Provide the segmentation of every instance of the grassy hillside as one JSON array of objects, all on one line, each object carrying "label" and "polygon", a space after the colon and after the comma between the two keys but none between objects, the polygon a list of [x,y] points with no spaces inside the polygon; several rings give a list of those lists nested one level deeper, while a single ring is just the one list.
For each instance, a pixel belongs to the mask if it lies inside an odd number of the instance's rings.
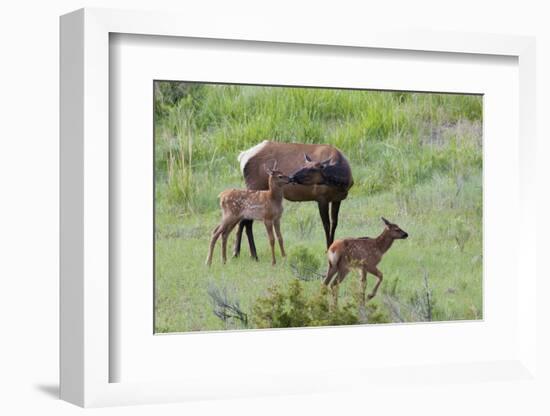
[{"label": "grassy hillside", "polygon": [[[386,276],[378,296],[371,302],[391,321],[480,319],[482,312],[482,99],[478,96],[291,88],[187,84],[160,82],[155,85],[156,259],[156,331],[163,332],[241,328],[240,322],[223,321],[215,315],[210,294],[214,288],[250,315],[258,298],[266,295],[271,286],[285,287],[296,278],[288,261],[280,260],[275,268],[270,266],[267,240],[263,225],[256,224],[255,231],[260,259],[259,264],[248,259],[246,243],[241,258],[230,260],[225,267],[221,265],[218,245],[211,269],[203,266],[211,231],[220,219],[217,194],[228,187],[244,187],[237,160],[238,153],[266,139],[274,140],[333,144],[345,153],[352,166],[355,184],[341,208],[337,237],[375,235],[382,231],[381,215],[397,223],[410,234],[409,240],[396,242],[379,266]],[[315,203],[291,203],[286,200],[282,227],[287,252],[305,245],[321,266],[317,273],[325,271],[324,235]],[[352,272],[339,290],[342,301],[353,300],[358,287],[358,275]],[[319,291],[319,280],[302,282],[304,294],[313,296]]]}]

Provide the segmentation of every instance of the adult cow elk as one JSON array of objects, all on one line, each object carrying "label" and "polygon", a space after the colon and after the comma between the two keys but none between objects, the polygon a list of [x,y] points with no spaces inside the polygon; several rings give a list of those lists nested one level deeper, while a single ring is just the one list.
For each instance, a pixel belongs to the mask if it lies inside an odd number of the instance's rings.
[{"label": "adult cow elk", "polygon": [[[275,142],[266,140],[247,150],[240,153],[238,157],[247,188],[251,190],[268,190],[268,177],[263,166],[273,160],[277,162],[278,169],[284,172],[294,172],[289,176],[290,184],[283,186],[284,198],[290,201],[300,202],[305,201],[317,201],[325,233],[327,248],[333,242],[338,222],[338,217],[341,201],[346,199],[349,190],[353,184],[351,168],[345,156],[336,148],[330,145],[290,143]],[[246,229],[251,254],[253,258],[258,259],[252,230],[253,220],[244,218],[239,225],[237,233],[234,251],[234,256],[239,257],[243,230]]]}]

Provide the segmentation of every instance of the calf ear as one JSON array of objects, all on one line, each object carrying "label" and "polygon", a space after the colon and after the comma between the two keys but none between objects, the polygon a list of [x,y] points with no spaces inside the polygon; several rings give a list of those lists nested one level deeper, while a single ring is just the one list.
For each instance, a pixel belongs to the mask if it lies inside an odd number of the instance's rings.
[{"label": "calf ear", "polygon": [[305,152],[304,154],[304,158],[305,162],[312,162],[312,160]]},{"label": "calf ear", "polygon": [[331,161],[331,158],[329,158],[321,162],[321,167],[324,168],[330,165]]},{"label": "calf ear", "polygon": [[385,223],[383,224],[390,226],[388,225],[392,225],[391,224],[388,220],[383,217],[381,217],[381,220]]}]

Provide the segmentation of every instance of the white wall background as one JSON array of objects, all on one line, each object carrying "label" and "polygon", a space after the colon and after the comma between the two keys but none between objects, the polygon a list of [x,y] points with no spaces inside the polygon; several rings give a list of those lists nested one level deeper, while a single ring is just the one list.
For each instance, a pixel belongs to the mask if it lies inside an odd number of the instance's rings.
[{"label": "white wall background", "polygon": [[[387,22],[401,26],[492,33],[505,33],[537,36],[539,197],[538,225],[539,245],[539,275],[550,277],[547,258],[548,244],[543,238],[550,233],[548,214],[550,210],[548,194],[550,131],[546,121],[550,114],[550,106],[546,97],[550,92],[550,33],[545,1],[464,0],[458,1],[427,0],[375,1],[250,1],[89,0],[85,2],[64,0],[14,0],[3,3],[0,9],[0,83],[0,176],[1,180],[0,221],[0,329],[0,413],[5,414],[80,414],[81,409],[57,400],[58,368],[58,95],[59,78],[58,16],[81,7],[113,7],[120,8],[178,10],[194,15],[222,14],[228,18],[237,13],[244,13],[252,19],[272,19],[284,26],[297,25],[307,30],[308,22],[325,23],[328,32],[347,25],[365,26]],[[268,398],[93,410],[100,414],[240,414],[390,414],[396,412],[414,414],[549,414],[550,405],[544,398],[544,392],[500,383],[489,387],[486,394],[466,385],[435,386],[429,397],[412,389],[397,393],[390,387],[383,397],[370,397],[368,390],[360,398],[343,392],[320,396]],[[550,286],[546,281],[538,287],[540,310],[546,319],[540,323],[540,337],[543,341],[540,361],[550,375],[547,356],[550,349],[548,325],[549,309],[544,300]],[[505,223],[502,237],[507,236]]]}]

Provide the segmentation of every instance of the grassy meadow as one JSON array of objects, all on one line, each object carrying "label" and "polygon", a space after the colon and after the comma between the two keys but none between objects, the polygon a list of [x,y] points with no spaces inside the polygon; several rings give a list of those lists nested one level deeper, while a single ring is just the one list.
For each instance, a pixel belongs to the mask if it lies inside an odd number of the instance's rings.
[{"label": "grassy meadow", "polygon": [[[339,148],[350,161],[355,182],[346,200],[342,202],[336,238],[379,235],[383,228],[380,215],[398,224],[410,234],[408,240],[397,240],[378,266],[385,276],[377,296],[368,304],[372,318],[358,314],[359,323],[465,320],[482,319],[482,100],[480,96],[440,94],[194,84],[175,82],[155,82],[155,331],[161,333],[262,327],[254,316],[259,299],[268,300],[274,289],[284,292],[298,281],[302,296],[307,299],[318,297],[321,289],[320,277],[326,270],[324,231],[315,202],[294,203],[284,200],[282,231],[288,256],[283,260],[277,247],[277,266],[271,267],[268,239],[263,224],[255,222],[254,229],[260,262],[255,262],[249,256],[247,240],[243,238],[241,257],[221,265],[221,241],[216,246],[212,267],[204,266],[211,234],[221,217],[217,194],[228,188],[245,188],[237,159],[238,154],[264,140],[331,144]],[[340,286],[340,304],[346,304],[353,310],[359,288],[359,273],[353,271]],[[306,275],[297,273],[296,264],[304,261],[307,252]],[[228,241],[228,256],[232,253],[235,231]],[[374,284],[374,277],[368,277],[368,292]],[[235,311],[240,311],[247,319],[235,318]]]}]

